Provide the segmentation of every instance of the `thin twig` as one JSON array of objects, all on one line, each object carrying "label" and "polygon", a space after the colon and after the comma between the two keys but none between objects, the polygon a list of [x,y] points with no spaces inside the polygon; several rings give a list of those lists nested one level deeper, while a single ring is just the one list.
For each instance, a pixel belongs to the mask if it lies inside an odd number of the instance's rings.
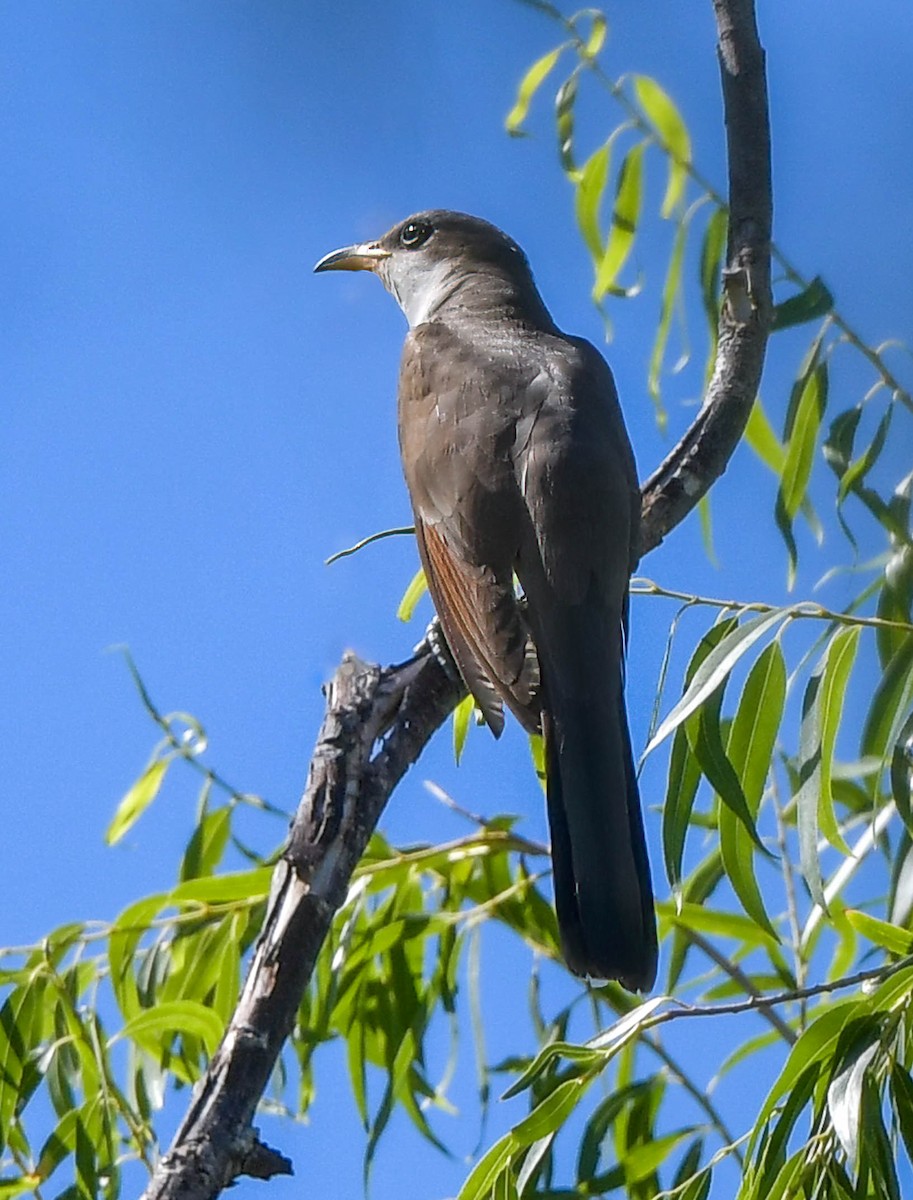
[{"label": "thin twig", "polygon": [[690,929],[686,931],[691,941],[696,945],[754,1000],[758,1011],[780,1034],[791,1046],[798,1039],[795,1031],[764,1001],[764,997],[738,965],[721,953],[712,943],[696,930]]}]

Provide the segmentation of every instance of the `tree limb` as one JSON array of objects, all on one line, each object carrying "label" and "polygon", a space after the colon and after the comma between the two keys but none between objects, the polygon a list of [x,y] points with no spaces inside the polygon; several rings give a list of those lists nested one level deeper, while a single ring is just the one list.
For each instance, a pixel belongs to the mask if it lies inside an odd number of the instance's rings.
[{"label": "tree limb", "polygon": [[[145,1193],[146,1200],[209,1200],[243,1173],[265,1178],[292,1171],[287,1159],[260,1143],[252,1123],[257,1105],[288,1035],[334,914],[345,899],[352,874],[395,786],[464,694],[463,684],[443,667],[426,640],[410,662],[383,670],[347,654],[327,689],[327,709],[287,847],[276,868],[265,921],[238,1006],[168,1152],[157,1167]],[[729,161],[729,241],[716,363],[701,412],[685,436],[643,487],[642,552],[655,548],[721,476],[742,433],[759,385],[771,310],[769,258],[771,203],[768,120],[763,52],[757,38],[753,0],[715,0]]]}]

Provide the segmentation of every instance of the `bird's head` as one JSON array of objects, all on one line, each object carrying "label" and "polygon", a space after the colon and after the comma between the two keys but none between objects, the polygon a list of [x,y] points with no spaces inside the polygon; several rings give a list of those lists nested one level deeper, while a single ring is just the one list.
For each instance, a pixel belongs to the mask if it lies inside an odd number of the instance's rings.
[{"label": "bird's head", "polygon": [[523,305],[541,304],[525,254],[515,242],[491,223],[467,214],[444,210],[431,210],[408,217],[377,240],[345,247],[323,257],[313,269],[317,272],[332,270],[369,270],[376,273],[400,305],[412,328],[432,318],[444,304],[458,294],[461,307],[472,308],[474,296],[480,305],[504,304],[510,296]]}]

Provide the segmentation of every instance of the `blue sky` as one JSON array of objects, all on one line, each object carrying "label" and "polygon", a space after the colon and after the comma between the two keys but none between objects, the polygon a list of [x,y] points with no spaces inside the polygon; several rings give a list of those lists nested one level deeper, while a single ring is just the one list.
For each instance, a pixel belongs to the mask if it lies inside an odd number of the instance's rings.
[{"label": "blue sky", "polygon": [[[322,708],[320,687],[348,645],[382,663],[403,658],[420,632],[392,616],[416,560],[409,541],[388,542],[327,569],[324,557],[377,529],[409,522],[397,455],[393,399],[404,319],[374,279],[310,275],[317,257],[427,206],[462,208],[500,223],[527,249],[545,298],[562,326],[600,342],[603,324],[588,300],[592,269],[571,221],[571,190],[559,171],[545,94],[530,120],[532,139],[508,140],[502,123],[523,70],[558,39],[549,21],[517,2],[313,4],[150,0],[30,4],[0,2],[0,153],[7,169],[0,200],[3,312],[0,365],[4,403],[0,513],[4,566],[0,595],[0,742],[6,846],[0,944],[26,944],[67,919],[112,916],[137,895],[169,886],[193,818],[192,786],[167,786],[156,809],[113,851],[101,839],[117,799],[141,769],[155,738],[113,644],[128,644],[159,706],[193,712],[209,730],[211,763],[239,787],[291,808],[299,793]],[[772,104],[777,241],[805,273],[823,275],[848,318],[872,341],[913,334],[911,167],[913,11],[904,1],[809,0],[801,5],[761,4]],[[656,75],[683,109],[703,172],[723,185],[723,138],[710,4],[616,3],[607,67]],[[675,588],[775,601],[784,597],[783,550],[766,528],[773,495],[765,474],[743,449],[714,495],[718,570],[706,564],[694,521],[644,564],[644,572]],[[545,834],[540,798],[516,732],[496,747],[480,735],[457,773],[443,735],[397,795],[384,827],[395,841],[442,837],[457,829],[421,786],[431,777],[473,810],[528,813],[530,834]],[[653,292],[612,309],[616,340],[608,347],[642,473],[652,470],[669,445],[656,432],[644,380],[659,300]],[[360,1136],[333,1064],[311,1128],[272,1134],[295,1157],[306,1184],[360,1188],[360,1152],[330,1159],[333,1138]],[[635,602],[629,692],[635,739],[643,745],[670,608]],[[422,1167],[421,1195],[454,1192],[463,1171],[404,1137],[379,1159],[375,1195],[402,1194],[391,1174],[400,1154]],[[778,424],[802,343],[786,339],[773,352],[763,394]],[[666,381],[673,432],[685,427],[700,371]],[[591,100],[581,134],[595,138],[618,118]],[[639,262],[655,280],[661,253],[644,245]],[[650,818],[655,874],[660,875],[656,820]],[[264,846],[281,834],[250,824]],[[815,549],[802,545],[815,581]]]}]

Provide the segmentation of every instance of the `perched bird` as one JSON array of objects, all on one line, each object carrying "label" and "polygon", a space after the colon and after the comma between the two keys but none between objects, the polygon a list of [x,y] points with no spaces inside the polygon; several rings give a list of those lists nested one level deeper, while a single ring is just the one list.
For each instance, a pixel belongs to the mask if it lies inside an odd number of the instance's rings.
[{"label": "perched bird", "polygon": [[[650,872],[623,695],[629,576],[637,561],[640,497],[634,461],[610,369],[592,344],[558,330],[537,290],[527,258],[517,244],[489,222],[458,212],[435,210],[413,215],[375,241],[342,248],[322,258],[314,270],[371,270],[395,297],[409,322],[398,388],[399,437],[421,562],[449,649],[488,726],[499,736],[505,703],[528,732],[543,732],[556,907],[563,952],[569,967],[578,975],[617,980],[631,990],[649,990],[656,976],[657,944]],[[526,603],[518,601],[515,578]]]}]

